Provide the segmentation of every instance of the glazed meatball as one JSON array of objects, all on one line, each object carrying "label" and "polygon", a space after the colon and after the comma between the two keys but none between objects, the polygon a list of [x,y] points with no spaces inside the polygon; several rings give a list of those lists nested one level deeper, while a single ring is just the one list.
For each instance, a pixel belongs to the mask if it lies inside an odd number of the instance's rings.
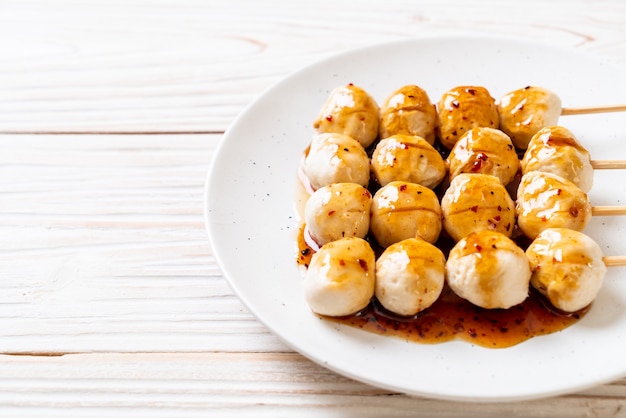
[{"label": "glazed meatball", "polygon": [[523,175],[517,191],[516,211],[519,229],[530,239],[534,239],[544,230],[550,228],[567,228],[582,231],[591,217],[591,206],[586,194],[572,182],[554,174],[534,171]]},{"label": "glazed meatball", "polygon": [[498,103],[498,108],[500,129],[509,136],[516,147],[522,150],[526,149],[531,138],[541,129],[547,126],[556,125],[562,110],[560,98],[554,93],[544,88],[535,86],[529,86],[510,92],[501,98]]},{"label": "glazed meatball", "polygon": [[596,242],[588,236],[578,231],[561,228],[550,228],[541,232],[528,248],[526,253],[530,261],[532,272],[531,285],[548,298],[555,307],[566,312],[573,312],[581,310],[593,302],[599,293],[607,269],[603,261],[602,251]]},{"label": "glazed meatball", "polygon": [[352,84],[335,88],[325,103],[313,125],[316,130],[321,133],[339,133],[347,135],[359,141],[365,149],[372,144],[377,137],[379,128],[379,108],[373,97],[363,89]]},{"label": "glazed meatball", "polygon": [[367,235],[369,228],[371,197],[370,192],[362,186],[354,183],[335,183],[319,189],[309,197],[305,206],[304,217],[307,231],[312,239],[320,246],[332,241],[345,237],[358,237],[363,238]]},{"label": "glazed meatball", "polygon": [[395,91],[385,100],[380,110],[380,138],[383,139],[393,135],[402,134],[423,137],[429,144],[434,145],[437,116],[435,108],[425,90],[415,85],[406,85]]},{"label": "glazed meatball", "polygon": [[471,174],[463,173],[456,176],[451,182],[449,187],[443,197],[441,203],[443,215],[443,227],[452,238],[457,241],[473,232],[487,230],[499,232],[510,238],[515,224],[515,208],[514,203],[507,191],[498,178],[487,174]]},{"label": "glazed meatball", "polygon": [[426,241],[415,238],[410,238],[388,246],[376,262],[376,278],[375,295],[384,308],[399,315],[408,316],[414,315],[430,307],[438,298],[443,288],[445,280],[444,272],[445,268],[445,257],[441,250]]},{"label": "glazed meatball", "polygon": [[383,186],[393,181],[402,181],[416,183],[431,188],[436,186],[444,179],[446,172],[445,163],[439,152],[423,138],[416,136],[411,136],[398,134],[381,140],[376,146],[371,159],[371,173],[378,183]]},{"label": "glazed meatball", "polygon": [[356,183],[364,186],[368,186],[370,175],[370,161],[366,152],[359,142],[349,136],[333,133],[331,134],[319,134],[314,136],[302,162],[301,169],[303,179],[309,191],[313,191],[333,183],[344,182]]},{"label": "glazed meatball", "polygon": [[321,315],[332,316],[346,316],[357,312],[365,308],[369,303],[374,294],[375,282],[375,254],[368,242],[360,238],[350,237],[328,243],[312,256],[311,262],[303,280],[304,293],[306,301],[312,311]]},{"label": "glazed meatball", "polygon": [[443,94],[437,106],[438,124],[438,136],[444,146],[448,149],[452,149],[454,145],[465,133],[473,128],[480,127],[487,127],[497,129],[499,124],[499,118],[495,101],[486,88],[477,86],[459,86],[448,91]]},{"label": "glazed meatball", "polygon": [[496,129],[482,127],[484,128],[474,128],[464,134],[454,146],[448,157],[449,173],[451,179],[462,173],[477,173],[493,175],[499,178],[503,185],[509,184],[515,177],[520,168],[520,163],[515,149],[509,137],[501,131]]},{"label": "glazed meatball", "polygon": [[430,188],[413,183],[395,181],[388,184],[377,191],[372,200],[370,226],[370,231],[381,246],[385,247],[408,238],[418,237],[430,243],[436,242],[441,231],[441,207],[435,194]]},{"label": "glazed meatball", "polygon": [[522,173],[525,174],[531,171],[539,171],[552,173],[568,179],[578,186],[585,193],[592,189],[594,172],[591,162],[589,152],[582,146],[568,129],[558,126],[551,126],[542,129],[531,138],[521,163]]},{"label": "glazed meatball", "polygon": [[446,266],[447,283],[458,296],[482,308],[493,309],[499,308],[506,309],[523,302],[529,294],[529,284],[531,273],[529,261],[523,250],[516,245],[514,241],[500,233],[492,231],[482,231],[477,233],[472,233],[459,241],[450,252]]}]

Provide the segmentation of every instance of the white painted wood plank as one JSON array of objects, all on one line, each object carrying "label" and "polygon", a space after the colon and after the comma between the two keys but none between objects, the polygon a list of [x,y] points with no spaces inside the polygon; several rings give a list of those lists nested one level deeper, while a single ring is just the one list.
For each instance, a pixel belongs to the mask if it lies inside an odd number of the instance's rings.
[{"label": "white painted wood plank", "polygon": [[0,276],[0,352],[31,353],[97,352],[107,351],[128,352],[156,351],[175,352],[213,351],[290,351],[250,315],[232,293],[213,258],[204,227],[203,208],[204,185],[211,157],[221,135],[155,135],[151,136],[81,135],[33,136],[0,136],[3,151],[0,155]]},{"label": "white painted wood plank", "polygon": [[260,8],[253,2],[237,1],[224,2],[213,1],[157,2],[3,2],[0,18],[0,131],[223,131],[243,107],[270,85],[289,73],[328,55],[347,49],[414,36],[471,33],[521,37],[585,49],[626,63],[626,3],[617,1],[572,2],[535,0],[524,2],[507,2],[506,7],[486,1],[468,3],[451,0],[428,2],[398,1],[366,4],[355,0],[338,1],[324,0],[296,4],[278,0],[265,1]]},{"label": "white painted wood plank", "polygon": [[626,393],[626,381],[622,380],[577,394],[534,401],[487,404],[437,401],[390,392],[347,379],[316,365],[296,354],[250,354],[204,353],[180,355],[179,354],[109,354],[69,355],[58,357],[0,356],[0,414],[13,416],[32,415],[54,412],[64,416],[106,416],[115,410],[115,416],[138,416],[294,417],[330,416],[393,417],[405,416],[454,417],[478,416],[499,418],[503,416],[523,417],[622,416]]}]

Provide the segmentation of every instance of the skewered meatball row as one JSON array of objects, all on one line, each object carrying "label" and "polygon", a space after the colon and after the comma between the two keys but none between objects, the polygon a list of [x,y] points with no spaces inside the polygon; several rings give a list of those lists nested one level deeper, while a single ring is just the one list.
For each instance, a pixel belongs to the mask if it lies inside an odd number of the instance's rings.
[{"label": "skewered meatball row", "polygon": [[[374,295],[387,310],[409,317],[429,307],[440,295],[444,280],[456,294],[485,309],[507,308],[522,302],[527,296],[530,282],[560,310],[571,312],[584,308],[596,297],[606,270],[597,244],[581,233],[592,212],[585,193],[591,188],[593,173],[588,154],[566,128],[548,125],[561,110],[559,97],[544,89],[531,87],[507,94],[499,103],[500,115],[486,88],[462,85],[445,93],[436,109],[441,143],[451,150],[448,160],[451,183],[440,204],[432,189],[445,177],[445,163],[433,146],[434,136],[433,107],[425,91],[414,85],[402,87],[387,98],[381,109],[377,134],[370,140],[362,133],[374,130],[371,115],[378,112],[378,106],[365,91],[351,84],[333,91],[314,126],[320,133],[313,140],[301,168],[316,192],[311,195],[305,210],[306,232],[321,248],[314,254],[305,278],[305,295],[312,310],[323,315],[345,316],[363,309]],[[434,246],[443,227],[456,242],[446,263],[443,253]],[[517,213],[520,230],[534,241],[525,253],[510,238]],[[515,205],[505,187],[521,168],[523,172]],[[377,261],[365,239],[368,231],[385,250]],[[365,188],[369,182],[368,162],[373,177],[382,186],[373,198]],[[380,137],[370,161],[364,149]],[[514,146],[527,150],[520,165]],[[534,109],[537,115],[525,116]]]},{"label": "skewered meatball row", "polygon": [[552,228],[542,231],[526,250],[532,269],[531,285],[548,298],[555,307],[566,312],[573,312],[583,309],[595,300],[600,289],[607,269],[603,259],[602,252],[597,243],[588,236],[578,231],[562,228]]},{"label": "skewered meatball row", "polygon": [[359,141],[365,149],[372,144],[378,135],[379,127],[379,109],[378,105],[371,95],[361,88],[352,84],[334,88],[321,110],[319,116],[315,121],[313,126],[319,133],[339,133],[347,135]]}]

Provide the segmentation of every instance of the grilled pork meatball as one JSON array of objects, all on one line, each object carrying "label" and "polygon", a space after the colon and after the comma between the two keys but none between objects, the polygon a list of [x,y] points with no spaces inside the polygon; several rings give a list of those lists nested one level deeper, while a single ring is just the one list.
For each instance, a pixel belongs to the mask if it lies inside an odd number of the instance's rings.
[{"label": "grilled pork meatball", "polygon": [[556,308],[566,312],[573,312],[583,309],[594,301],[600,290],[607,269],[603,261],[602,251],[596,242],[588,236],[580,232],[562,228],[552,228],[542,231],[526,250],[532,269],[531,285],[545,295]]},{"label": "grilled pork meatball", "polygon": [[319,189],[309,197],[305,206],[304,215],[306,229],[314,241],[321,246],[331,241],[346,237],[358,237],[363,238],[367,235],[369,228],[371,197],[370,192],[362,186],[354,183],[335,183]]},{"label": "grilled pork meatball", "polygon": [[445,280],[444,272],[445,268],[445,257],[441,250],[426,241],[415,238],[410,238],[391,245],[383,252],[376,262],[376,276],[375,295],[381,304],[388,310],[397,314],[405,316],[414,315],[431,306],[438,298],[442,291]]},{"label": "grilled pork meatball", "polygon": [[314,136],[302,162],[301,169],[306,181],[310,182],[308,188],[313,191],[333,183],[344,182],[356,183],[364,186],[368,186],[370,175],[370,161],[365,150],[359,142],[349,136],[335,133],[329,134],[319,134]]},{"label": "grilled pork meatball", "polygon": [[550,228],[567,228],[582,231],[591,217],[591,206],[586,194],[572,182],[555,174],[533,171],[522,176],[517,192],[516,211],[519,229],[530,239],[534,239],[544,230]]},{"label": "grilled pork meatball", "polygon": [[485,87],[473,86],[459,86],[448,91],[443,94],[437,106],[438,124],[437,128],[440,140],[446,148],[452,149],[454,145],[465,133],[473,128],[480,127],[487,127],[497,129],[499,124],[499,118],[495,101],[488,91]]},{"label": "grilled pork meatball", "polygon": [[528,143],[535,133],[547,126],[556,125],[562,110],[560,98],[554,93],[544,88],[535,86],[528,86],[508,93],[498,101],[498,108],[500,129],[508,135],[516,147],[523,150],[527,148]]},{"label": "grilled pork meatball", "polygon": [[437,242],[441,229],[441,208],[436,195],[431,189],[414,183],[395,181],[388,184],[377,191],[372,200],[370,226],[370,231],[381,246],[385,247],[408,238],[418,237],[430,243]]},{"label": "grilled pork meatball", "polygon": [[493,309],[499,308],[505,309],[523,302],[528,296],[531,273],[529,261],[523,250],[516,245],[514,241],[500,233],[492,231],[482,231],[476,233],[472,233],[459,241],[450,252],[446,266],[446,279],[449,286],[457,295],[482,308]]},{"label": "grilled pork meatball", "polygon": [[392,181],[403,181],[415,183],[431,188],[436,186],[445,178],[446,170],[444,161],[439,152],[422,137],[397,134],[379,141],[373,153],[371,160],[371,173],[382,187]]},{"label": "grilled pork meatball", "polygon": [[509,137],[500,130],[482,127],[483,128],[474,128],[464,134],[454,146],[448,157],[450,179],[452,179],[461,173],[477,173],[493,175],[499,178],[504,186],[513,180],[520,168],[520,163],[515,149]]},{"label": "grilled pork meatball", "polygon": [[325,103],[313,125],[316,130],[321,133],[339,133],[347,135],[359,141],[365,149],[377,138],[379,127],[379,107],[375,100],[365,90],[352,84],[335,88]]},{"label": "grilled pork meatball", "polygon": [[531,138],[521,163],[523,174],[533,171],[549,172],[565,178],[573,182],[585,193],[591,190],[593,183],[594,170],[591,164],[589,152],[582,146],[568,129],[560,126],[550,126],[540,130]]},{"label": "grilled pork meatball", "polygon": [[311,310],[319,314],[329,316],[346,316],[357,312],[365,308],[369,303],[374,294],[375,280],[375,254],[367,241],[356,237],[350,237],[327,243],[317,252],[313,255],[303,281],[305,299]]},{"label": "grilled pork meatball", "polygon": [[514,203],[507,191],[498,178],[487,174],[473,174],[463,173],[456,176],[451,182],[449,187],[443,197],[441,203],[443,215],[443,226],[448,234],[457,241],[473,232],[487,230],[499,232],[508,237],[512,234],[515,223],[515,208]]},{"label": "grilled pork meatball", "polygon": [[435,108],[425,90],[415,85],[406,85],[392,93],[384,102],[380,110],[380,138],[383,139],[393,135],[400,134],[419,136],[425,139],[428,143],[432,145],[435,139],[435,129],[437,120],[437,116]]}]

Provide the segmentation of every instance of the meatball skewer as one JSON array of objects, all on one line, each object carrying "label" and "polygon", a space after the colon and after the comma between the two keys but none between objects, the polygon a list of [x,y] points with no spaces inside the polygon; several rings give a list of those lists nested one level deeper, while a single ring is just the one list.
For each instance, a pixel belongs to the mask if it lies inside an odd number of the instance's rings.
[{"label": "meatball skewer", "polygon": [[601,287],[608,267],[617,266],[626,266],[626,256],[615,256],[611,257],[603,256],[601,249],[593,239],[581,232],[563,228],[550,228],[542,232],[527,248],[526,253],[529,259],[532,272],[530,284],[547,298],[557,308],[566,312],[574,312],[583,309],[594,301]]},{"label": "meatball skewer", "polygon": [[561,115],[574,115],[595,113],[614,112],[626,111],[626,105],[600,106],[595,107],[563,108],[561,100],[557,94],[547,89],[537,86],[526,86],[526,87],[506,93],[497,103],[500,129],[510,136],[516,147],[522,150],[526,149],[531,138],[539,131],[547,126],[556,125]]}]

